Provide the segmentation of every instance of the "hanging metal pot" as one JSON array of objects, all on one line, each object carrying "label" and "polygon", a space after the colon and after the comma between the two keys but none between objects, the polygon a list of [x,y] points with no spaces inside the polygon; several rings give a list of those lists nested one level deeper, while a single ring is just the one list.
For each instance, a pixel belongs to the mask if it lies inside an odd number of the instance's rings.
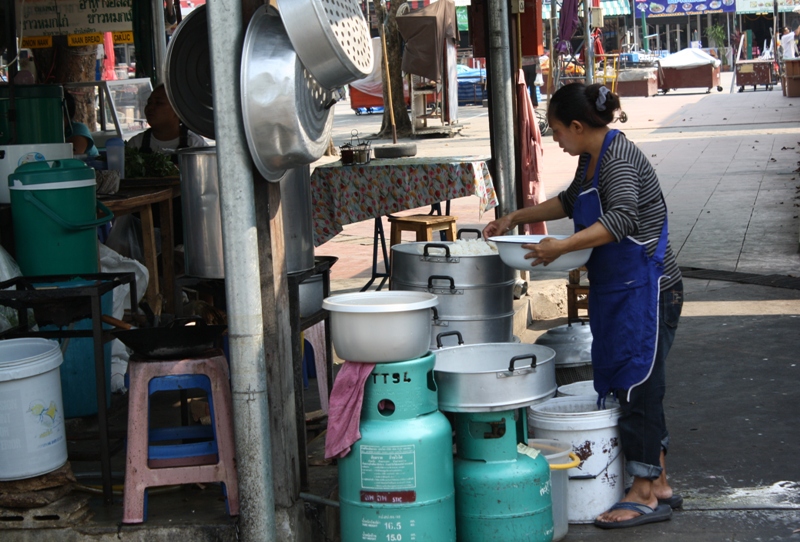
[{"label": "hanging metal pot", "polygon": [[336,101],[333,93],[321,87],[305,68],[295,52],[279,17],[262,5],[253,16],[246,32],[241,67],[241,92],[242,110],[245,132],[251,155],[259,172],[269,181],[278,182],[286,170],[311,164],[323,155],[327,147],[333,120],[331,107]]},{"label": "hanging metal pot", "polygon": [[209,36],[207,22],[207,9],[205,4],[199,6],[184,18],[171,37],[166,55],[165,88],[169,101],[181,121],[192,131],[210,139],[215,139]]}]

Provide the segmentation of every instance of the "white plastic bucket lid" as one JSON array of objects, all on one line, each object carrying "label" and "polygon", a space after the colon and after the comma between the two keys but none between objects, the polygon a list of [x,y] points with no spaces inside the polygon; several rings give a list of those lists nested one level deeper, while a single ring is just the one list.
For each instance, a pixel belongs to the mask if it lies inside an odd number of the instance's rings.
[{"label": "white plastic bucket lid", "polygon": [[0,341],[0,382],[23,379],[45,373],[60,366],[63,360],[59,344],[53,340],[38,338],[19,338],[17,339],[9,339]]},{"label": "white plastic bucket lid", "polygon": [[598,410],[596,396],[568,396],[566,397],[557,397],[536,405],[529,407],[529,422],[532,427],[550,430],[571,431],[581,431],[602,429],[616,426],[621,410],[617,404],[607,401],[605,410]]}]

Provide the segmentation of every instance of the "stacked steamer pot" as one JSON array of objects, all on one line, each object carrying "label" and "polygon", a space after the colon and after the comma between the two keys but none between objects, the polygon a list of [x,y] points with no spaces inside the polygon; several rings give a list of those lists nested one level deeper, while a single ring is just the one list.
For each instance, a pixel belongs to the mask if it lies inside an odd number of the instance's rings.
[{"label": "stacked steamer pot", "polygon": [[[514,295],[515,273],[513,269],[505,265],[497,253],[464,253],[463,247],[475,242],[476,246],[483,243],[472,241],[466,244],[456,242],[404,243],[391,246],[391,289],[426,292],[437,295],[439,299],[438,313],[432,322],[431,347],[435,347],[436,339],[440,334],[458,331],[466,344],[513,342]],[[467,232],[475,233],[480,237],[480,231],[463,229],[458,232],[458,240]]]}]

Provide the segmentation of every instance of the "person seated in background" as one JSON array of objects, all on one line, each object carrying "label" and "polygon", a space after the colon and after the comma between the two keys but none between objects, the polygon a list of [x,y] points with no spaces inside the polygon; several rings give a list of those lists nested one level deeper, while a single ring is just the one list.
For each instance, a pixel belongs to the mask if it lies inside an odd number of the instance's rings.
[{"label": "person seated in background", "polygon": [[[148,99],[144,110],[145,116],[150,128],[130,139],[125,145],[138,149],[143,153],[156,152],[164,154],[174,154],[176,150],[189,147],[207,147],[206,141],[200,136],[191,131],[182,123],[169,102],[164,85],[158,85],[152,92]],[[177,157],[173,155],[173,161],[177,163]]]},{"label": "person seated in background", "polygon": [[85,124],[74,120],[76,111],[75,98],[68,92],[64,92],[64,99],[67,109],[64,120],[65,142],[73,144],[73,155],[85,155],[91,158],[99,156],[99,151],[95,145],[91,132]]}]

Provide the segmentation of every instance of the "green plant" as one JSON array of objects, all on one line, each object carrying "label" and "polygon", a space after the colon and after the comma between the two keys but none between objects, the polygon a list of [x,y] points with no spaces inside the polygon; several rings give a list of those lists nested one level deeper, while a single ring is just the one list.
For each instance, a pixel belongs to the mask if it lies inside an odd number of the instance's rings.
[{"label": "green plant", "polygon": [[721,60],[724,65],[727,65],[727,58],[724,53],[726,32],[724,26],[717,24],[707,27],[704,31],[705,36],[714,42],[714,45],[718,48],[720,53],[719,55]]}]

